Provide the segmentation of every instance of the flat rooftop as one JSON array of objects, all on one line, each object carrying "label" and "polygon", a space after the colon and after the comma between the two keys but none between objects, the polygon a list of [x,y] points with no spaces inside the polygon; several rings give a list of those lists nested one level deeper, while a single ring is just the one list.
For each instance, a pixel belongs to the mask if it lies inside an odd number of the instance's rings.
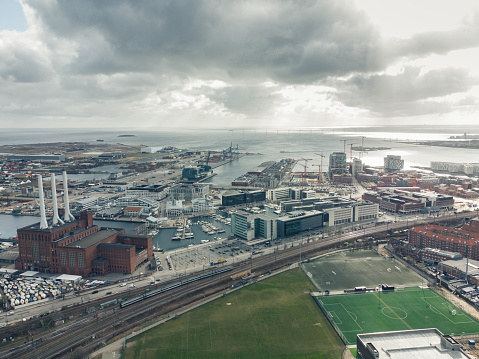
[{"label": "flat rooftop", "polygon": [[20,230],[31,230],[47,232],[51,233],[59,230],[72,224],[73,223],[81,221],[79,219],[75,219],[74,221],[64,223],[56,226],[52,226],[52,220],[51,218],[47,218],[47,220],[48,228],[42,229],[40,229],[40,222],[35,223],[24,227],[20,228]]},{"label": "flat rooftop", "polygon": [[106,239],[116,233],[120,233],[120,231],[112,229],[101,229],[99,231],[72,243],[66,246],[66,247],[73,248],[80,248],[84,249],[92,246]]},{"label": "flat rooftop", "polygon": [[117,248],[128,249],[134,247],[134,245],[130,245],[118,243],[102,243],[98,246],[100,247],[113,248]]},{"label": "flat rooftop", "polygon": [[458,350],[454,350],[444,347],[441,342],[442,333],[436,329],[430,329],[411,330],[403,331],[365,334],[358,335],[358,341],[360,340],[365,344],[370,343],[376,348],[379,355],[377,358],[382,359],[435,359],[439,358],[446,359],[470,359],[470,357]]}]

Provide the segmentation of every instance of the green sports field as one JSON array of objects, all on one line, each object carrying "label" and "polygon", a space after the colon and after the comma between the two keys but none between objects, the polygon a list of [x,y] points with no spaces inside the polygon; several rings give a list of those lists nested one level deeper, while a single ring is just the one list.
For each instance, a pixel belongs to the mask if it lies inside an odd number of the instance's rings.
[{"label": "green sports field", "polygon": [[362,333],[430,328],[436,328],[445,334],[479,333],[479,322],[474,319],[431,290],[416,287],[389,293],[381,292],[354,294],[345,294],[316,297],[326,311],[350,344],[356,344],[356,335]]},{"label": "green sports field", "polygon": [[402,263],[396,260],[382,257],[372,250],[361,250],[359,251],[343,251],[339,253],[332,254],[304,264],[305,271],[308,272],[318,288],[323,291],[328,290],[334,293],[342,292],[346,289],[353,289],[354,287],[365,286],[372,289],[381,283],[396,286],[408,287],[421,285],[424,280],[417,274]]},{"label": "green sports field", "polygon": [[309,293],[314,288],[304,273],[298,268],[266,279],[220,298],[169,321],[131,339],[127,343],[123,357],[128,359],[169,358],[341,358],[343,343]]}]

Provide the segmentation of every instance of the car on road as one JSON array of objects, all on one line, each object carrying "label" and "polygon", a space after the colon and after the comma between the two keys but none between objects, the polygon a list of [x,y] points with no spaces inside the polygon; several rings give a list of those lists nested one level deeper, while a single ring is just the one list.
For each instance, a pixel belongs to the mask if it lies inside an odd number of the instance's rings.
[{"label": "car on road", "polygon": [[94,290],[92,293],[92,294],[96,294],[100,292],[98,290]]},{"label": "car on road", "polygon": [[111,290],[110,292],[106,292],[106,295],[111,295],[112,294]]}]

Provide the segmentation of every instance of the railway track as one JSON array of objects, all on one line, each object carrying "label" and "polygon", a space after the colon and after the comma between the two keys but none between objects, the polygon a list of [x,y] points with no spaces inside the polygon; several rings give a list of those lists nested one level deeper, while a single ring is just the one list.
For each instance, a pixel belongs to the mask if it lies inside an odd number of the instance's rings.
[{"label": "railway track", "polygon": [[[394,230],[407,227],[404,223],[400,222],[350,232],[337,237],[332,237],[284,247],[280,251],[279,245],[274,252],[257,257],[252,257],[248,260],[235,264],[232,270],[193,282],[145,299],[121,309],[117,306],[72,324],[61,331],[56,331],[35,339],[16,348],[0,352],[0,359],[7,358],[44,358],[69,357],[72,349],[82,346],[88,353],[105,340],[124,333],[138,326],[146,321],[167,313],[210,295],[229,289],[231,282],[231,275],[239,273],[247,269],[258,272],[278,269],[336,246],[340,242],[346,241],[390,230]],[[440,220],[448,220],[471,216],[471,214],[457,214],[459,215],[443,216]],[[417,219],[416,224],[421,224],[438,220],[438,218]],[[144,289],[138,288],[130,293],[138,296]]]}]

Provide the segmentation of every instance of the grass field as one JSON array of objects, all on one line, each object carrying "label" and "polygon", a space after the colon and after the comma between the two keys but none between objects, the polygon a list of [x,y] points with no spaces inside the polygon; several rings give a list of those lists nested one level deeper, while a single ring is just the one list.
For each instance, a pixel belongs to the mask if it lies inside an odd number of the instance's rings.
[{"label": "grass field", "polygon": [[331,317],[350,344],[356,344],[356,335],[362,333],[430,328],[436,328],[445,334],[479,333],[479,322],[469,316],[430,289],[422,289],[417,287],[389,293],[381,292],[355,294],[324,296],[318,297],[322,302],[326,311],[330,313]]},{"label": "grass field", "polygon": [[311,358],[340,358],[343,344],[340,339],[308,292],[313,286],[305,274],[298,268],[264,280],[209,303],[131,339],[126,346],[124,358],[146,359],[153,358]]},{"label": "grass field", "polygon": [[328,290],[332,292],[341,292],[345,289],[351,289],[358,286],[375,287],[380,283],[396,286],[403,286],[408,287],[421,285],[423,279],[399,261],[382,257],[372,250],[362,250],[358,251],[345,251],[324,257],[304,264],[305,272],[310,272],[314,281],[321,290]]}]

